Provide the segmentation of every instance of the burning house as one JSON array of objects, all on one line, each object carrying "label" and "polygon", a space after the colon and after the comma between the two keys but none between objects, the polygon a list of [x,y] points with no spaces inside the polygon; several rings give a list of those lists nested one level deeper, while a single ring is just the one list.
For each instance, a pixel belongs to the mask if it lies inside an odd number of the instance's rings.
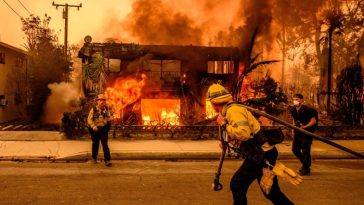
[{"label": "burning house", "polygon": [[125,43],[91,43],[91,37],[85,37],[85,43],[78,53],[83,63],[83,87],[85,95],[91,99],[98,93],[105,92],[108,102],[113,108],[114,116],[123,124],[147,125],[151,124],[192,125],[204,120],[214,114],[206,99],[206,92],[209,85],[215,81],[231,87],[236,80],[239,67],[239,50],[235,47],[208,47],[188,45],[141,45]]}]

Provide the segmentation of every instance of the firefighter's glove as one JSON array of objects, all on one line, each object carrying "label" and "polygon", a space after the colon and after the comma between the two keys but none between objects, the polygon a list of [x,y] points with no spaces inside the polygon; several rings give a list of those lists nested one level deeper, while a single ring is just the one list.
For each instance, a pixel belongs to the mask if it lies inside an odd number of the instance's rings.
[{"label": "firefighter's glove", "polygon": [[274,177],[275,177],[275,173],[271,170],[268,168],[263,168],[262,173],[263,171],[263,174],[259,184],[263,192],[267,195],[269,194],[272,186]]},{"label": "firefighter's glove", "polygon": [[226,119],[219,113],[217,117],[216,122],[217,122],[219,126],[225,126],[227,123]]},{"label": "firefighter's glove", "polygon": [[273,168],[273,172],[278,176],[280,176],[285,180],[289,182],[294,185],[297,185],[304,181],[302,176],[301,176],[291,169],[287,167],[283,164],[280,162],[278,160]]}]

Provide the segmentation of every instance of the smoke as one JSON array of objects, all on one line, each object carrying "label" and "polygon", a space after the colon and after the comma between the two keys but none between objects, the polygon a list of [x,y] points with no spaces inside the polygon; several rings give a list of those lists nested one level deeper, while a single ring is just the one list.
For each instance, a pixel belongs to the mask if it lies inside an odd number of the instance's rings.
[{"label": "smoke", "polygon": [[64,112],[69,112],[73,111],[77,108],[79,99],[79,90],[71,83],[62,82],[58,83],[49,84],[48,87],[51,91],[51,95],[48,98],[45,106],[43,115],[42,122],[48,124],[60,124]]},{"label": "smoke", "polygon": [[233,19],[237,9],[236,5],[240,0],[204,0],[200,1],[188,0],[181,1],[167,0],[134,0],[132,6],[132,11],[127,15],[125,19],[118,19],[114,14],[110,14],[104,24],[103,31],[108,31],[103,33],[104,39],[112,39],[125,42],[135,41],[142,44],[158,44],[181,45],[207,45],[218,31],[227,29],[231,23]]},{"label": "smoke", "polygon": [[163,4],[161,0],[136,0],[133,4],[133,11],[129,14],[124,22],[124,28],[130,32],[132,36],[137,36],[141,43],[166,44],[178,45],[185,44],[201,44],[202,40],[202,30],[194,24],[193,20],[186,15],[175,11],[167,5]]},{"label": "smoke", "polygon": [[259,33],[261,41],[270,49],[270,44],[273,39],[271,29],[272,17],[272,1],[268,0],[252,1],[254,0],[232,0],[226,1],[220,0],[188,1],[183,1],[157,0],[136,0],[133,4],[132,11],[124,21],[120,22],[119,27],[130,33],[130,36],[142,43],[157,44],[185,45],[187,44],[246,47],[243,43],[248,43],[255,29],[259,28]]},{"label": "smoke", "polygon": [[263,44],[271,51],[271,47],[270,45],[273,41],[271,29],[271,25],[273,17],[272,14],[272,7],[271,2],[273,1],[267,0],[254,1],[248,0],[242,0],[241,3],[243,13],[238,13],[237,17],[240,19],[246,18],[245,23],[245,31],[243,34],[242,43],[246,43],[250,42],[250,38],[255,30],[258,29],[258,35],[262,37],[262,41],[267,43]]},{"label": "smoke", "polygon": [[[111,14],[104,23],[105,28],[101,30],[107,30],[105,38],[119,40],[126,42],[134,41],[142,44],[193,45],[215,46],[234,46],[240,48],[242,57],[247,57],[246,52],[250,45],[253,33],[257,28],[258,32],[254,47],[254,54],[263,52],[264,55],[262,60],[280,60],[281,56],[281,49],[277,43],[277,38],[281,38],[282,30],[282,21],[288,26],[304,24],[308,22],[312,17],[316,15],[327,1],[323,0],[309,0],[305,1],[297,0],[204,0],[197,1],[193,0],[176,1],[174,0],[134,0],[132,6],[132,11],[127,15],[125,19],[117,19],[114,14]],[[273,76],[279,76],[280,69],[273,69]],[[306,31],[307,35],[311,35],[310,31],[302,26],[300,32]],[[267,59],[272,56],[275,59]],[[306,22],[301,22],[303,18]],[[277,63],[274,66],[281,64]]]},{"label": "smoke", "polygon": [[112,13],[104,24],[108,34],[104,39],[112,39],[126,41],[136,41],[142,44],[193,45],[234,46],[242,48],[246,47],[255,29],[259,28],[259,42],[264,42],[264,45],[270,50],[270,45],[273,40],[272,29],[272,21],[273,17],[272,10],[274,2],[280,0],[261,0],[257,1],[253,0],[203,0],[199,1],[189,0],[180,1],[168,0],[134,0],[132,6],[132,11],[122,20],[117,19]]},{"label": "smoke", "polygon": [[299,23],[298,15],[310,17],[313,13],[314,15],[321,6],[325,0],[308,0],[309,2],[297,0],[204,0],[197,1],[191,0],[177,1],[173,0],[134,0],[132,6],[132,11],[127,15],[125,19],[118,19],[114,13],[110,13],[110,15],[104,23],[105,27],[100,30],[108,31],[104,38],[122,41],[136,41],[143,44],[159,44],[182,45],[190,44],[199,45],[230,46],[236,46],[244,49],[250,40],[255,29],[259,28],[258,39],[258,43],[264,44],[268,51],[272,49],[271,43],[275,40],[276,34],[281,28],[272,22],[276,20],[280,21],[283,19],[292,23]]},{"label": "smoke", "polygon": [[72,82],[68,82],[54,83],[48,85],[48,87],[51,91],[51,93],[48,97],[45,105],[43,109],[42,123],[49,124],[60,124],[64,112],[71,112],[77,109],[79,105],[81,94],[81,68],[79,60],[74,62],[74,70],[71,76]]}]

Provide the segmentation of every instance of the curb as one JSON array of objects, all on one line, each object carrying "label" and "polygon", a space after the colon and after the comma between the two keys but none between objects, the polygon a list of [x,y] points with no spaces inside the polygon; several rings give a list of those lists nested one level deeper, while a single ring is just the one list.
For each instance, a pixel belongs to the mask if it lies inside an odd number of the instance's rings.
[{"label": "curb", "polygon": [[[221,152],[136,152],[130,151],[128,152],[117,152],[111,153],[111,159],[114,160],[219,160]],[[18,161],[41,162],[85,162],[91,159],[91,154],[87,152],[85,153],[80,153],[73,155],[63,157],[51,156],[10,156],[0,157],[0,161]],[[312,153],[312,160],[319,159],[360,159],[352,155],[344,153],[330,152],[323,153]],[[279,159],[297,159],[293,154],[286,152],[280,152],[278,158]],[[101,159],[104,153],[99,153]],[[230,159],[234,160],[234,158],[225,157],[230,160]]]}]

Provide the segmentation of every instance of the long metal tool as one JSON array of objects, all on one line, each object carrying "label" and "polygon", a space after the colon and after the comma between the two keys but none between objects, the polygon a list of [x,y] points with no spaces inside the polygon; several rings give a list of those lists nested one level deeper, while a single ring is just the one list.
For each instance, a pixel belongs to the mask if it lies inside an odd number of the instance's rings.
[{"label": "long metal tool", "polygon": [[309,132],[301,128],[295,126],[280,119],[266,113],[260,111],[251,107],[241,104],[240,105],[242,106],[249,110],[249,111],[258,115],[260,115],[272,120],[285,126],[298,131],[305,134],[310,136],[318,140],[335,147],[351,154],[360,158],[364,159],[364,155],[358,152],[352,150],[348,148],[333,142],[316,134]]},{"label": "long metal tool", "polygon": [[219,136],[222,147],[222,152],[221,154],[219,163],[213,184],[212,185],[213,190],[216,191],[220,191],[223,187],[223,186],[220,182],[220,177],[223,164],[225,158],[226,152],[228,148],[228,143],[226,139],[225,140],[226,134],[225,127],[219,126]]}]

